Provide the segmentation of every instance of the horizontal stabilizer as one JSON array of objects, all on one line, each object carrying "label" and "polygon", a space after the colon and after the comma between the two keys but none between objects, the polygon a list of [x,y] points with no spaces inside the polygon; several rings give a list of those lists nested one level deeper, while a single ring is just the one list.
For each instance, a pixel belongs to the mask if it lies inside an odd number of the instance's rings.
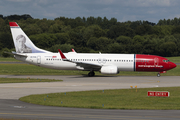
[{"label": "horizontal stabilizer", "polygon": [[21,54],[19,54],[13,51],[12,52],[8,52],[4,51],[4,53],[6,53],[19,56],[26,57],[27,57],[27,55]]}]

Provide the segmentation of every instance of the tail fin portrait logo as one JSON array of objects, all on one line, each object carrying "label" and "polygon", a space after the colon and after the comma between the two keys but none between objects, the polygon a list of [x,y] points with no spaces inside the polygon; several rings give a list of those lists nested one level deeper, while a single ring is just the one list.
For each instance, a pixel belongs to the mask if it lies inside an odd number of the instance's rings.
[{"label": "tail fin portrait logo", "polygon": [[16,52],[19,53],[32,53],[32,49],[25,44],[26,42],[26,40],[25,36],[21,35],[18,35],[16,38],[16,46],[17,44],[16,48]]}]

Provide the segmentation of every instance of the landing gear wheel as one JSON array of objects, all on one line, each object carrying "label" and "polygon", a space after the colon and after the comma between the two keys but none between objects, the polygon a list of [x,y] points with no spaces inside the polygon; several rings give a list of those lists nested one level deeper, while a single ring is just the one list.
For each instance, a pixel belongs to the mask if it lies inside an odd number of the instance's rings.
[{"label": "landing gear wheel", "polygon": [[88,73],[88,76],[91,77],[95,75],[94,71],[92,71]]},{"label": "landing gear wheel", "polygon": [[160,73],[159,74],[158,72],[157,77],[160,77]]}]

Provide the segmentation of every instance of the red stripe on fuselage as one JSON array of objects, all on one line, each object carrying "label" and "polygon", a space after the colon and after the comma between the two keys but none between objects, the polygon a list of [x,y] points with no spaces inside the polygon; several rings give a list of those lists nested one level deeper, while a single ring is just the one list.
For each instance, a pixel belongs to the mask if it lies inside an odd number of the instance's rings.
[{"label": "red stripe on fuselage", "polygon": [[151,55],[146,55],[136,54],[135,65],[136,63],[136,71],[144,71],[155,72],[159,72],[166,71],[170,69],[172,69],[173,66],[170,66],[171,63],[173,64],[175,63],[170,62],[165,62],[162,60],[166,60],[168,59],[159,56]]}]

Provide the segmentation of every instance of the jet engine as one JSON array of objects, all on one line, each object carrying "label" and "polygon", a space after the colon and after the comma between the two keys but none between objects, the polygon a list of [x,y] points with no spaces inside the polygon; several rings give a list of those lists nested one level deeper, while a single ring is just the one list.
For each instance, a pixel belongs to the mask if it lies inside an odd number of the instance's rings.
[{"label": "jet engine", "polygon": [[119,72],[117,66],[102,66],[100,72],[103,74],[118,74]]}]

